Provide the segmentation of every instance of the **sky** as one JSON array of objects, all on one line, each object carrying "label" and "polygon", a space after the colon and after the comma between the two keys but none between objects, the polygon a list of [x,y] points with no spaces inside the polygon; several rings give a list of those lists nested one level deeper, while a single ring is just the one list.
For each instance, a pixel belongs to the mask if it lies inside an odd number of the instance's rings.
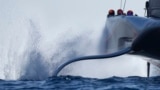
[{"label": "sky", "polygon": [[[55,1],[51,1],[50,5],[47,5],[48,8],[48,6],[52,7],[47,10],[51,11],[48,17],[58,17],[53,19],[52,21],[52,18],[50,18],[52,24],[54,23],[58,25],[62,25],[61,24],[66,22],[66,21],[73,24],[78,24],[78,26],[84,27],[97,28],[102,27],[103,23],[106,21],[106,17],[109,9],[114,9],[115,11],[120,8],[120,4],[121,0],[53,0]],[[143,17],[144,16],[144,12],[145,2],[147,0],[127,0],[126,5],[124,11],[125,12],[127,12],[127,10],[133,10],[135,14],[136,14]],[[88,23],[90,25],[84,25],[84,23]],[[57,19],[58,22],[54,22],[55,20],[55,19]],[[98,25],[100,27],[97,27]],[[96,24],[97,26],[95,26]],[[123,1],[124,3],[124,0]]]},{"label": "sky", "polygon": [[[80,24],[77,26],[85,27],[89,27],[85,25],[84,26],[84,22],[89,23],[93,26],[98,23],[93,23],[96,22],[103,22],[98,24],[100,24],[104,23],[106,19],[107,14],[109,9],[114,9],[115,11],[120,8],[120,4],[121,0],[17,0],[13,1],[9,0],[0,0],[0,4],[1,8],[0,9],[1,15],[5,15],[8,14],[8,16],[17,14],[20,16],[24,16],[29,18],[33,18],[38,20],[42,20],[43,18],[43,22],[49,22],[46,24],[50,26],[48,27],[52,27],[52,25],[56,25],[56,27],[58,27],[65,23],[64,27],[65,26],[69,23],[76,24]],[[144,16],[144,12],[145,2],[147,0],[127,0],[124,12],[127,12],[127,10],[132,10],[137,14],[140,16]],[[124,0],[122,0],[123,2],[124,4]],[[11,12],[13,13],[8,13]]]}]

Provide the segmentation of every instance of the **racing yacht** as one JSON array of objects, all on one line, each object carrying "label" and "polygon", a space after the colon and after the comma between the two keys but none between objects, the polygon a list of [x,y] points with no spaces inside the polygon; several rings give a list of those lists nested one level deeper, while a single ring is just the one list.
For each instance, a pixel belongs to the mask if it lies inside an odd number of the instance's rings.
[{"label": "racing yacht", "polygon": [[[62,64],[55,70],[54,75],[55,76],[57,76],[60,71],[66,66],[74,62],[75,62],[83,60],[96,60],[100,59],[116,57],[124,54],[137,55],[150,58],[152,59],[144,59],[148,62],[147,65],[147,75],[149,78],[150,72],[150,64],[154,65],[160,68],[160,22],[160,0],[150,0],[146,2],[146,8],[147,16],[145,17],[140,17],[136,15],[135,14],[134,16],[132,11],[131,15],[120,14],[122,15],[115,15],[113,14],[114,10],[108,11],[112,13],[112,16],[109,16],[106,21],[106,24],[104,30],[102,34],[102,38],[100,42],[100,52],[103,53],[102,55],[86,56],[68,60]],[[117,47],[119,48],[114,48]]]}]

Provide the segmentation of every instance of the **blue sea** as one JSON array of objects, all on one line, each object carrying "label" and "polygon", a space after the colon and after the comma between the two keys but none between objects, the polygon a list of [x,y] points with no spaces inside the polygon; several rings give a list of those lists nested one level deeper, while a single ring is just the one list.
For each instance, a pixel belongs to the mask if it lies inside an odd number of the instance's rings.
[{"label": "blue sea", "polygon": [[160,90],[160,77],[152,77],[148,78],[144,77],[133,76],[122,78],[124,77],[112,77],[103,79],[87,78],[76,76],[60,76],[56,77],[51,77],[46,80],[37,81],[27,80],[16,80],[11,81],[1,80],[0,83],[0,89],[3,90],[14,90],[29,89],[40,90],[38,89],[51,90],[49,89],[56,90]]}]

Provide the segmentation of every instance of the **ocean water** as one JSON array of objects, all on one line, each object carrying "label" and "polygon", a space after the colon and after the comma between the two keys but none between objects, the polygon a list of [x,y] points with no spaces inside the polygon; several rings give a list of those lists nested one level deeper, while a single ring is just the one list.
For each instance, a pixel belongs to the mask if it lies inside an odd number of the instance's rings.
[{"label": "ocean water", "polygon": [[8,81],[2,80],[0,82],[0,89],[5,90],[18,90],[25,89],[44,90],[42,89],[49,90],[85,90],[160,90],[160,86],[159,88],[160,82],[160,77],[152,77],[148,78],[144,77],[132,76],[123,78],[121,77],[112,77],[103,79],[87,78],[80,77],[76,76],[60,76],[58,77],[52,77],[45,80],[36,81],[26,80],[24,80]]}]

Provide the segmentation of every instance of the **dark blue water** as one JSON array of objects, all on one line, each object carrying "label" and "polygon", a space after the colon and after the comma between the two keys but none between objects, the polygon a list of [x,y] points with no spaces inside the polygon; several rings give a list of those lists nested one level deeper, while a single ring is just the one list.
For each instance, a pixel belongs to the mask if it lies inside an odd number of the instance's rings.
[{"label": "dark blue water", "polygon": [[160,90],[160,77],[152,77],[148,78],[140,77],[135,76],[122,78],[123,77],[114,77],[103,79],[99,79],[87,78],[71,76],[60,76],[58,77],[54,77],[46,79],[48,80],[38,81],[23,80],[9,81],[1,80],[0,83],[0,89],[10,90],[27,89],[42,89],[63,90]]}]

